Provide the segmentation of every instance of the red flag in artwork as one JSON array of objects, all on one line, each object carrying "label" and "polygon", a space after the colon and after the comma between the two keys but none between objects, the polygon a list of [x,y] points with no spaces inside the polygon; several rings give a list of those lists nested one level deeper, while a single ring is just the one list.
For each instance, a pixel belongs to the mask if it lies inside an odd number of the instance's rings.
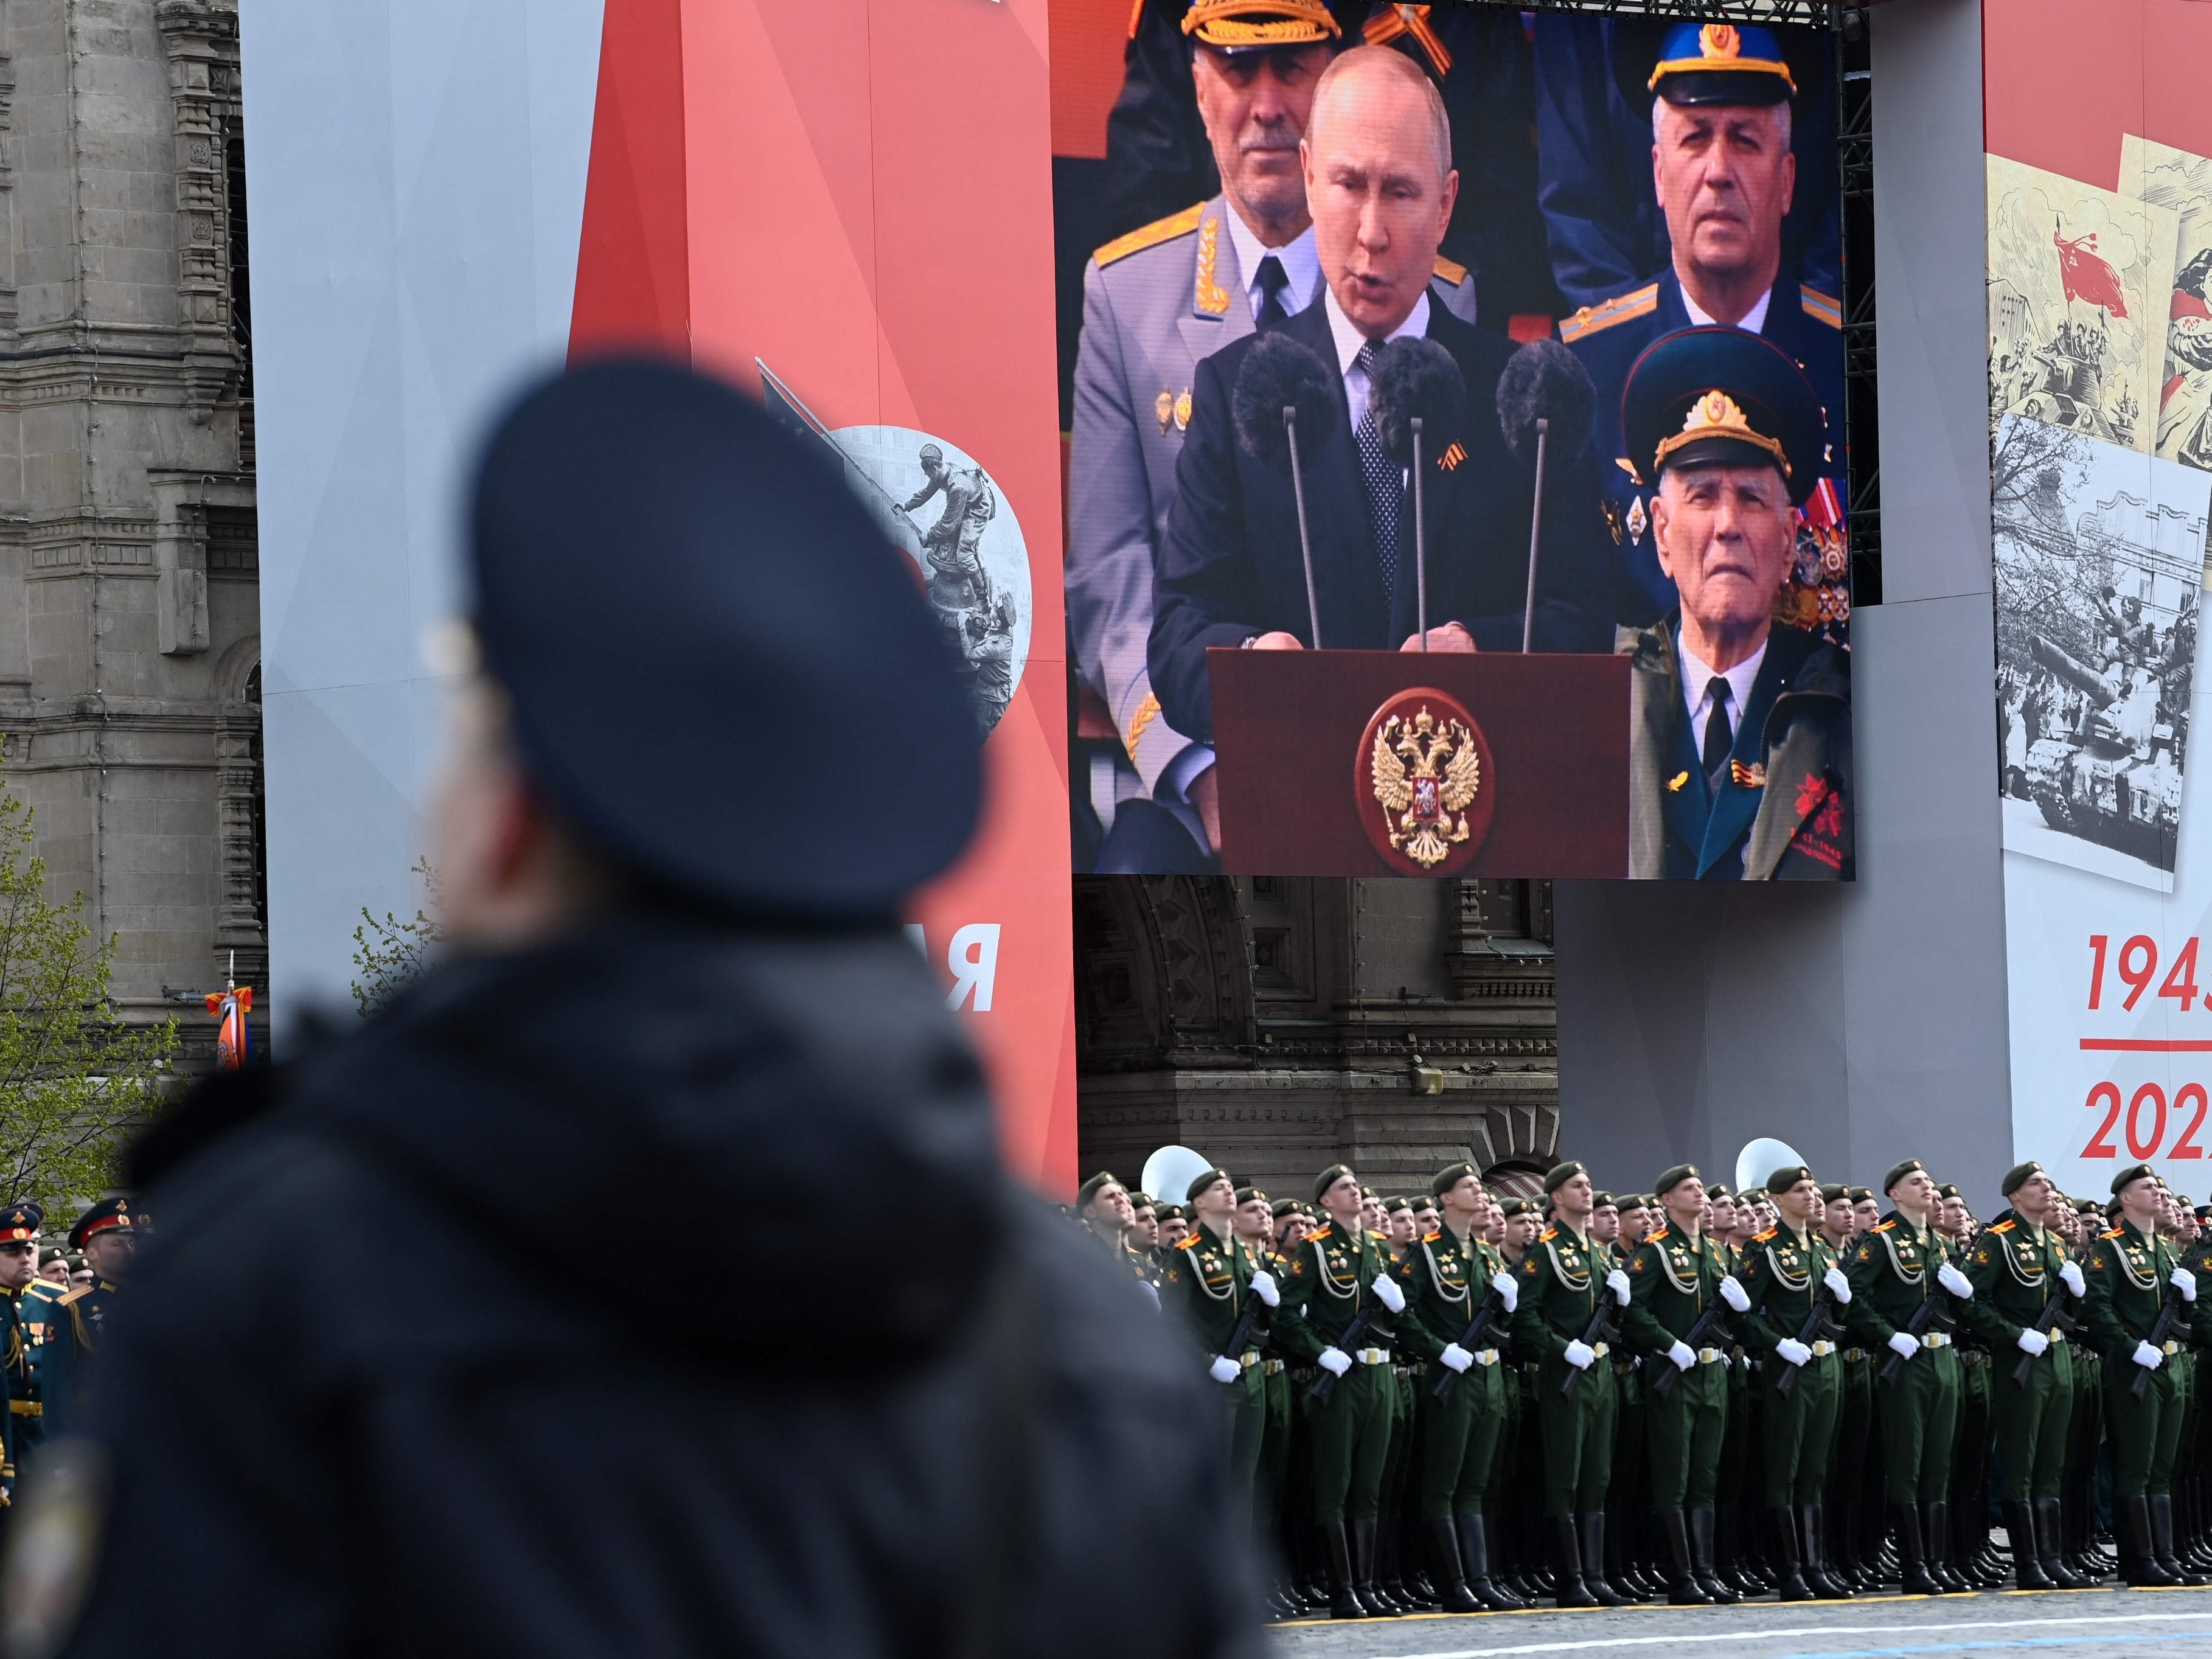
[{"label": "red flag in artwork", "polygon": [[2054,232],[2053,240],[2059,255],[2063,290],[2069,300],[2080,300],[2108,311],[2117,319],[2129,316],[2118,273],[2096,253],[2097,237],[2094,232],[2070,241]]}]

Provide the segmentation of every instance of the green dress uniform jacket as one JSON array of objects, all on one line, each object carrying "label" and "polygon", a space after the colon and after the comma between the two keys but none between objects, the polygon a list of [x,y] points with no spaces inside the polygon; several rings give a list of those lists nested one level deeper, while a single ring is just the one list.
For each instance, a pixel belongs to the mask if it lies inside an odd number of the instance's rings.
[{"label": "green dress uniform jacket", "polygon": [[[1961,1387],[1956,1353],[1949,1334],[1930,1323],[1922,1333],[1920,1351],[1904,1364],[1893,1383],[1877,1389],[1889,1498],[1892,1503],[1936,1501],[1947,1498]],[[1892,1355],[1887,1346],[1892,1335],[1902,1330],[1929,1297],[1946,1297],[1955,1317],[1959,1304],[1938,1283],[1938,1268],[1949,1259],[1943,1240],[1931,1230],[1918,1231],[1899,1212],[1893,1212],[1866,1235],[1853,1252],[1846,1271],[1854,1293],[1846,1323],[1865,1339],[1878,1372]]]},{"label": "green dress uniform jacket", "polygon": [[[1803,1234],[1784,1226],[1758,1234],[1746,1251],[1745,1287],[1753,1306],[1743,1322],[1748,1341],[1765,1358],[1765,1379],[1771,1385],[1760,1396],[1760,1424],[1766,1498],[1771,1507],[1802,1506],[1822,1502],[1842,1398],[1840,1342],[1826,1335],[1809,1343],[1813,1356],[1796,1370],[1797,1378],[1786,1399],[1779,1393],[1778,1380],[1790,1365],[1778,1353],[1779,1343],[1803,1331],[1824,1289],[1825,1275],[1839,1265],[1839,1257],[1817,1227]],[[1833,1325],[1843,1328],[1846,1309],[1831,1299]]]},{"label": "green dress uniform jacket", "polygon": [[52,1393],[52,1376],[57,1367],[52,1357],[64,1328],[59,1306],[70,1293],[49,1281],[35,1277],[20,1291],[0,1293],[0,1302],[4,1302],[6,1389],[8,1403],[3,1480],[11,1481],[21,1474],[46,1439],[62,1431],[49,1422],[46,1401]]},{"label": "green dress uniform jacket", "polygon": [[1447,1227],[1429,1231],[1407,1251],[1400,1278],[1408,1298],[1407,1316],[1399,1322],[1401,1340],[1428,1366],[1415,1401],[1422,1431],[1417,1500],[1424,1518],[1482,1513],[1509,1406],[1511,1377],[1503,1349],[1511,1316],[1501,1314],[1492,1325],[1493,1335],[1473,1352],[1475,1362],[1460,1375],[1449,1400],[1439,1403],[1431,1393],[1445,1346],[1459,1342],[1492,1294],[1491,1282],[1506,1268],[1503,1255],[1486,1241],[1471,1236],[1462,1241]]},{"label": "green dress uniform jacket", "polygon": [[2161,1344],[2165,1362],[2152,1370],[2149,1383],[2140,1398],[2134,1394],[2135,1352],[2154,1327],[2177,1259],[2169,1243],[2126,1223],[2100,1236],[2088,1251],[2086,1307],[2091,1336],[2102,1357],[2107,1430],[2114,1451],[2115,1495],[2124,1498],[2169,1493],[2182,1417],[2182,1392],[2172,1362],[2183,1345],[2171,1340]]},{"label": "green dress uniform jacket", "polygon": [[[1711,1509],[1716,1501],[1721,1452],[1726,1431],[1730,1348],[1735,1340],[1731,1319],[1710,1330],[1697,1351],[1697,1363],[1662,1396],[1644,1389],[1653,1507],[1659,1510]],[[1702,1233],[1695,1238],[1664,1225],[1649,1235],[1628,1261],[1632,1301],[1623,1315],[1624,1341],[1644,1355],[1647,1376],[1674,1364],[1666,1356],[1674,1342],[1684,1340],[1718,1299],[1719,1282],[1731,1273],[1726,1246]]]},{"label": "green dress uniform jacket", "polygon": [[1977,1289],[1967,1312],[1991,1353],[1989,1380],[1999,1455],[2000,1498],[2013,1503],[2060,1497],[2073,1394],[2064,1330],[2053,1330],[2051,1348],[2029,1361],[2027,1376],[2015,1382],[2014,1374],[2027,1357],[2019,1345],[2022,1333],[2036,1323],[2051,1297],[2074,1300],[2059,1273],[2069,1255],[2060,1237],[2008,1209],[1983,1231],[1970,1251],[1964,1270]]},{"label": "green dress uniform jacket", "polygon": [[1570,1343],[1582,1340],[1601,1302],[1609,1298],[1607,1264],[1585,1237],[1567,1227],[1551,1227],[1529,1246],[1522,1261],[1515,1328],[1516,1340],[1539,1362],[1536,1397],[1545,1455],[1545,1502],[1547,1515],[1593,1514],[1603,1509],[1609,1477],[1617,1398],[1612,1367],[1605,1363],[1611,1345],[1603,1345],[1571,1395],[1562,1391],[1571,1367],[1564,1357]]},{"label": "green dress uniform jacket", "polygon": [[1248,1490],[1256,1476],[1265,1422],[1265,1399],[1259,1334],[1250,1332],[1232,1352],[1230,1346],[1251,1293],[1252,1260],[1239,1239],[1220,1237],[1202,1222],[1175,1247],[1161,1278],[1162,1306],[1182,1324],[1210,1364],[1216,1357],[1233,1360],[1240,1368],[1236,1380],[1220,1385],[1231,1425],[1231,1461],[1235,1474]]},{"label": "green dress uniform jacket", "polygon": [[1378,1233],[1326,1223],[1309,1234],[1292,1258],[1274,1322],[1279,1340],[1290,1356],[1306,1364],[1315,1364],[1326,1348],[1345,1351],[1353,1364],[1335,1383],[1326,1405],[1310,1405],[1313,1519],[1321,1523],[1377,1518],[1397,1382],[1391,1364],[1395,1332],[1384,1312],[1354,1350],[1343,1348],[1348,1330],[1358,1314],[1374,1299],[1373,1281],[1389,1268],[1387,1243]]}]

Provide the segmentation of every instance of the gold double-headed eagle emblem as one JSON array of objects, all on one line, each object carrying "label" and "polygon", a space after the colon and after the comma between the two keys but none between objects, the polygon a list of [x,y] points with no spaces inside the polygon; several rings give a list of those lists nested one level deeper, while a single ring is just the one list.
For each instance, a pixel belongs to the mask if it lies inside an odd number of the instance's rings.
[{"label": "gold double-headed eagle emblem", "polygon": [[1471,832],[1465,813],[1480,789],[1480,755],[1468,726],[1454,717],[1439,721],[1425,704],[1410,720],[1394,714],[1376,731],[1370,761],[1374,796],[1384,810],[1390,846],[1427,870],[1444,861],[1454,847],[1468,841]]}]

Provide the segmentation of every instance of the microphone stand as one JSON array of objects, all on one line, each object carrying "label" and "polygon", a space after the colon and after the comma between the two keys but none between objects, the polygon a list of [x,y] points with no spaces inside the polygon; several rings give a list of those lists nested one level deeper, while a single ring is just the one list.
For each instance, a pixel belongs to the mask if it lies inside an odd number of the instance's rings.
[{"label": "microphone stand", "polygon": [[1296,405],[1285,405],[1283,414],[1297,515],[1305,586],[1309,605],[1312,648],[1320,649],[1317,599],[1297,442]]},{"label": "microphone stand", "polygon": [[1413,504],[1415,516],[1414,536],[1416,549],[1417,592],[1417,624],[1422,653],[1429,649],[1425,581],[1425,540],[1423,502],[1422,437],[1424,427],[1423,418],[1417,416],[1409,420],[1412,440]]},{"label": "microphone stand", "polygon": [[1524,612],[1522,649],[1524,655],[1532,650],[1534,611],[1541,518],[1548,418],[1539,416],[1535,424],[1537,444],[1534,494],[1532,507],[1532,521]]}]

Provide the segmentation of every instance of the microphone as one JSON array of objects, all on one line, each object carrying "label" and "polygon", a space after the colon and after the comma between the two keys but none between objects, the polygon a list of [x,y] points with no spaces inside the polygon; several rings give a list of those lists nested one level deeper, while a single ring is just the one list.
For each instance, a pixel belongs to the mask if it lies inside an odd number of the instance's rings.
[{"label": "microphone", "polygon": [[1467,394],[1463,375],[1448,350],[1431,339],[1410,337],[1387,343],[1378,353],[1370,374],[1370,401],[1386,452],[1408,469],[1412,483],[1417,579],[1417,628],[1423,652],[1428,649],[1424,497],[1424,438],[1431,434],[1450,434],[1458,429],[1465,415]]},{"label": "microphone", "polygon": [[1527,343],[1510,359],[1497,385],[1496,403],[1502,433],[1511,453],[1534,468],[1534,484],[1523,628],[1523,653],[1531,651],[1544,486],[1548,448],[1556,434],[1571,465],[1580,461],[1589,449],[1596,392],[1586,368],[1572,351],[1557,341],[1547,338]]},{"label": "microphone", "polygon": [[1293,484],[1313,648],[1320,648],[1317,597],[1302,477],[1301,454],[1314,454],[1334,431],[1339,405],[1338,378],[1312,349],[1278,329],[1258,336],[1244,357],[1232,395],[1232,418],[1241,449],[1271,469],[1288,466]]}]

